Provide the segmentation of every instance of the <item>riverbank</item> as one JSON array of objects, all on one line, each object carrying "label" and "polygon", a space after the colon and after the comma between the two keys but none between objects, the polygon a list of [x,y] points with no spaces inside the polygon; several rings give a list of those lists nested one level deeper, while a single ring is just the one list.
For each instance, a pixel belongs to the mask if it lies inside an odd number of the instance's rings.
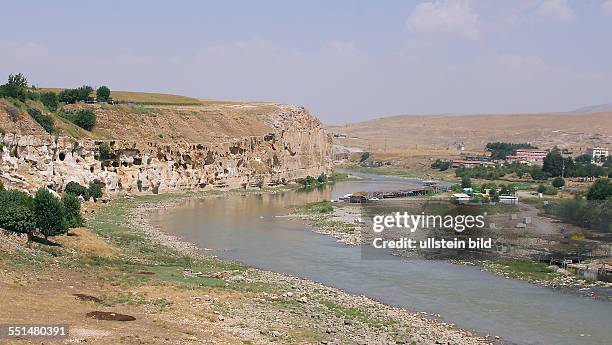
[{"label": "riverbank", "polygon": [[[58,238],[62,247],[47,247],[36,243],[26,244],[24,238],[3,234],[0,260],[2,297],[1,323],[26,323],[40,322],[69,324],[71,341],[106,345],[110,340],[122,344],[173,344],[220,343],[227,344],[304,343],[339,344],[354,343],[375,344],[489,344],[494,338],[478,337],[453,325],[437,321],[434,316],[388,306],[363,296],[357,296],[307,280],[247,267],[237,263],[200,255],[203,249],[166,234],[148,221],[149,212],[155,209],[172,207],[191,199],[223,197],[226,193],[244,193],[244,190],[195,194],[173,194],[116,199],[106,205],[87,208],[87,228],[74,230],[75,235]],[[127,322],[95,320],[100,311],[131,316],[136,320]],[[26,338],[16,344],[29,343]]]},{"label": "riverbank", "polygon": [[[483,257],[479,259],[464,258],[459,252],[456,257],[450,257],[442,252],[439,258],[454,264],[476,266],[483,270],[508,279],[515,279],[550,288],[576,291],[581,295],[595,299],[612,301],[612,283],[584,279],[563,268],[535,261],[526,256],[517,255],[513,256],[509,253],[501,254],[495,252],[463,253],[469,256]],[[362,227],[371,227],[371,218],[375,213],[388,214],[399,210],[392,206],[374,205],[365,208],[361,205],[325,201],[307,204],[296,208],[290,216],[305,220],[310,224],[314,232],[330,236],[334,238],[340,243],[352,246],[359,246],[365,241],[362,235],[370,233],[362,231]],[[504,211],[486,210],[490,217],[499,225],[510,215],[508,210]],[[393,254],[403,257],[422,258],[429,253],[417,253],[413,250],[394,251]],[[410,199],[412,205],[400,202],[402,208],[412,210],[414,214],[419,214],[422,210],[414,205],[418,200]],[[492,236],[499,240],[500,234],[494,233],[500,229],[488,232],[488,236]],[[532,213],[533,222],[542,222],[537,214]],[[402,235],[391,232],[386,234],[392,239]],[[524,233],[515,236],[524,237]],[[514,253],[522,253],[519,249]],[[514,235],[504,234],[509,237]],[[510,228],[509,233],[514,230]]]}]

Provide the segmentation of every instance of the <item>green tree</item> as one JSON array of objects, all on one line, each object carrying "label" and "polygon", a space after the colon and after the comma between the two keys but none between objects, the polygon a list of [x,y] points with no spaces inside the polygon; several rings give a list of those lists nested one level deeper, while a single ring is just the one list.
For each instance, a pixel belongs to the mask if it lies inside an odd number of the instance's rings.
[{"label": "green tree", "polygon": [[472,187],[472,183],[470,177],[468,176],[463,176],[461,182],[461,187],[464,188],[470,188]]},{"label": "green tree", "polygon": [[554,149],[544,158],[543,163],[542,170],[554,177],[561,176],[572,176],[575,169],[574,162],[571,157],[565,158],[561,155],[561,153],[558,149]]},{"label": "green tree", "polygon": [[100,86],[96,91],[96,93],[97,101],[102,102],[108,102],[110,99],[111,90],[106,86]]},{"label": "green tree", "polygon": [[78,101],[79,97],[78,91],[75,89],[64,89],[59,93],[58,98],[59,101],[64,103],[71,104],[75,103]]},{"label": "green tree", "polygon": [[40,96],[41,101],[48,109],[52,111],[56,111],[58,107],[59,103],[58,95],[54,92],[43,92]]},{"label": "green tree", "polygon": [[55,132],[55,129],[54,122],[51,116],[43,114],[39,109],[31,107],[28,107],[27,111],[32,117],[46,132],[50,134]]},{"label": "green tree", "polygon": [[94,201],[97,201],[97,199],[101,198],[103,194],[102,190],[99,184],[98,184],[94,182],[90,182],[88,191],[90,196],[94,198]]},{"label": "green tree", "polygon": [[80,202],[77,197],[72,194],[65,193],[62,198],[62,203],[64,207],[65,211],[64,217],[64,221],[67,228],[72,228],[79,227],[83,225],[83,219],[80,211],[81,207]]},{"label": "green tree", "polygon": [[78,196],[82,196],[84,200],[88,200],[90,196],[88,188],[74,181],[69,181],[66,185],[64,189],[64,193],[71,194],[78,197]]},{"label": "green tree", "polygon": [[548,176],[547,175],[539,166],[533,166],[530,171],[530,174],[533,180],[539,181],[546,180]]},{"label": "green tree", "polygon": [[537,190],[538,193],[540,193],[544,194],[546,191],[546,186],[543,184],[539,184]]},{"label": "green tree", "polygon": [[581,164],[587,164],[591,163],[592,158],[590,155],[586,154],[581,154],[583,155],[578,156],[575,158],[575,162]]},{"label": "green tree", "polygon": [[560,188],[564,186],[565,185],[565,181],[564,179],[560,177],[556,177],[552,182],[552,186],[556,188]]},{"label": "green tree", "polygon": [[587,197],[588,200],[607,200],[612,198],[612,183],[608,178],[603,178],[595,181],[588,190]]},{"label": "green tree", "polygon": [[19,73],[15,75],[10,74],[8,78],[8,82],[7,85],[13,86],[21,88],[27,88],[28,84],[27,78],[21,73]]},{"label": "green tree", "polygon": [[32,233],[36,227],[36,218],[33,212],[27,206],[18,204],[10,204],[0,208],[0,227],[13,232],[28,234],[28,241],[30,241]]},{"label": "green tree", "polygon": [[35,202],[36,224],[41,233],[45,236],[45,240],[50,236],[56,236],[65,233],[66,229],[64,218],[65,211],[62,202],[45,188],[40,188],[37,192],[35,198]]},{"label": "green tree", "polygon": [[99,145],[99,147],[100,159],[103,160],[107,159],[111,156],[110,155],[111,150],[109,145],[105,143],[103,143]]},{"label": "green tree", "polygon": [[73,118],[73,122],[78,126],[86,130],[91,131],[95,127],[96,121],[96,117],[95,112],[91,109],[80,109],[76,114],[72,116]]},{"label": "green tree", "polygon": [[93,88],[92,87],[87,85],[84,85],[76,89],[77,90],[78,100],[81,101],[87,101],[87,99],[91,96],[89,95],[93,92]]},{"label": "green tree", "polygon": [[20,72],[16,75],[9,75],[8,80],[6,84],[0,86],[0,97],[8,97],[18,99],[22,101],[26,100],[27,93],[26,90],[27,84],[27,80]]}]

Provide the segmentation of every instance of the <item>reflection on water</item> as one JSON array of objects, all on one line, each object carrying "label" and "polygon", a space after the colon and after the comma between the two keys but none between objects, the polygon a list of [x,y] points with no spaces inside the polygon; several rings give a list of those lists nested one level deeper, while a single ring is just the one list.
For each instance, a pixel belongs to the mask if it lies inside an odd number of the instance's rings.
[{"label": "reflection on water", "polygon": [[412,260],[362,260],[360,248],[339,245],[332,238],[312,233],[301,221],[277,216],[286,215],[292,206],[333,198],[356,191],[403,187],[414,180],[378,178],[374,181],[350,181],[305,192],[291,192],[257,195],[249,194],[190,201],[176,209],[160,211],[153,220],[168,231],[203,247],[215,250],[214,254],[246,263],[253,266],[307,278],[356,293],[364,294],[389,304],[442,314],[444,318],[463,327],[499,335],[505,339],[524,344],[610,344],[609,322],[612,318],[612,304],[593,301],[581,297],[495,276],[473,267],[452,265],[442,261]]}]

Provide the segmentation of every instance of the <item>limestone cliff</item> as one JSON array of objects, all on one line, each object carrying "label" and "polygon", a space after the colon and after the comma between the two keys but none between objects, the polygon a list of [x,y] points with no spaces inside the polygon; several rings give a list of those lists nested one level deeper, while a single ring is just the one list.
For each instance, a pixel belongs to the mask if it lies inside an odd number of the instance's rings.
[{"label": "limestone cliff", "polygon": [[[98,117],[97,129],[88,137],[76,138],[65,135],[53,136],[43,134],[36,128],[23,128],[23,118],[19,125],[4,122],[16,121],[0,109],[0,126],[12,129],[0,135],[2,146],[1,176],[3,181],[18,188],[32,190],[43,185],[60,192],[69,180],[85,184],[94,181],[102,185],[107,193],[158,193],[176,190],[198,190],[222,187],[230,188],[264,186],[286,183],[302,177],[331,173],[331,138],[318,120],[302,107],[265,104],[216,104],[208,106],[180,107],[162,107],[94,106]],[[107,157],[100,157],[100,146],[103,142],[110,146],[111,154]],[[27,113],[20,116],[27,118]]]}]

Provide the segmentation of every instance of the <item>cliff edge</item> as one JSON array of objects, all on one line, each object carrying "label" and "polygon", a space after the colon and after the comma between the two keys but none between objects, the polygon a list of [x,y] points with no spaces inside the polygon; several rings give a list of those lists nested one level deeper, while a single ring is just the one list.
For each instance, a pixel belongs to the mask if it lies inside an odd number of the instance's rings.
[{"label": "cliff edge", "polygon": [[[85,184],[92,182],[100,184],[108,193],[158,193],[170,191],[218,188],[260,187],[287,183],[303,177],[331,173],[332,165],[331,138],[320,122],[303,107],[265,103],[218,102],[210,101],[200,105],[186,106],[165,106],[78,104],[64,106],[66,112],[86,107],[93,109],[97,116],[96,128],[91,132],[85,131],[54,115],[58,134],[49,135],[24,111],[7,102],[0,102],[1,181],[16,188],[31,190],[44,186],[60,192],[70,180]],[[101,154],[100,149],[106,143],[111,152]]]}]

